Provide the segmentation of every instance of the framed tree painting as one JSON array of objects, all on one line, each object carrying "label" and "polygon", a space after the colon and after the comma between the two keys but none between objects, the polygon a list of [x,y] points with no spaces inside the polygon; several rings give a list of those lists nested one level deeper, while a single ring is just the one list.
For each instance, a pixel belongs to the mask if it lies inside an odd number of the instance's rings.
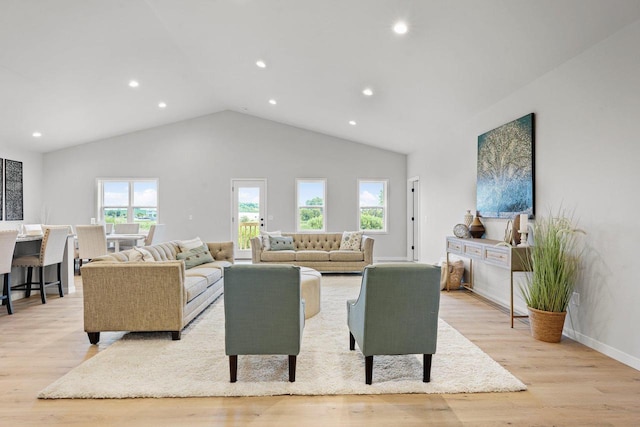
[{"label": "framed tree painting", "polygon": [[524,116],[478,136],[477,182],[477,209],[480,216],[492,218],[512,218],[515,214],[526,213],[532,216],[534,212],[534,113]]},{"label": "framed tree painting", "polygon": [[4,183],[5,215],[5,219],[9,221],[12,220],[23,220],[23,165],[21,161],[5,160],[4,169]]}]

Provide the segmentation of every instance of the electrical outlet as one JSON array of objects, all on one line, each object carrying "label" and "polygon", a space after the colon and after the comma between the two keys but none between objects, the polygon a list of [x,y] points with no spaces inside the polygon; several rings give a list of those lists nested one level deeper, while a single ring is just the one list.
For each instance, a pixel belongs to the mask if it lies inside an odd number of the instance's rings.
[{"label": "electrical outlet", "polygon": [[576,292],[573,292],[571,299],[571,304],[577,306],[581,305],[580,304],[580,294]]}]

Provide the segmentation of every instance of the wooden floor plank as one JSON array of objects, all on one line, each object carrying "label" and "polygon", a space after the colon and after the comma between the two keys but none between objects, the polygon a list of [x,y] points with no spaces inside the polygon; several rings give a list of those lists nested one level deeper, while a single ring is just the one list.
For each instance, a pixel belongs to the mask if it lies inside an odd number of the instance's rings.
[{"label": "wooden floor plank", "polygon": [[14,302],[14,316],[8,316],[3,308],[0,312],[0,426],[91,426],[106,425],[131,426],[206,426],[219,425],[274,426],[296,425],[307,426],[347,425],[358,426],[387,426],[532,425],[629,426],[640,425],[640,372],[566,338],[559,344],[542,343],[531,339],[526,321],[517,321],[514,329],[509,328],[508,317],[504,311],[465,291],[442,293],[440,316],[523,381],[529,388],[527,392],[436,395],[327,396],[288,396],[237,398],[141,399],[105,400],[37,400],[38,392],[76,366],[104,349],[121,337],[123,333],[104,333],[99,346],[90,345],[82,326],[81,280],[76,278],[77,293],[60,298],[52,296],[46,305],[41,305],[37,293],[28,300]]}]

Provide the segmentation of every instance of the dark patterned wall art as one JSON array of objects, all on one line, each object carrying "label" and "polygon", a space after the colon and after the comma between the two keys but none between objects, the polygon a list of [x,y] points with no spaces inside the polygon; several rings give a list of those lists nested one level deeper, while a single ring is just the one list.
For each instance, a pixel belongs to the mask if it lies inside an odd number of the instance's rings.
[{"label": "dark patterned wall art", "polygon": [[23,166],[22,162],[10,160],[5,160],[4,174],[5,178],[4,181],[5,217],[6,221],[17,220],[23,220]]},{"label": "dark patterned wall art", "polygon": [[4,161],[1,157],[0,159],[0,220],[1,222],[4,218],[3,214],[4,202],[4,192],[3,188],[4,180],[4,176],[3,172],[4,168]]},{"label": "dark patterned wall art", "polygon": [[532,113],[478,136],[477,189],[477,209],[481,217],[504,218],[511,218],[518,213],[534,214],[534,114]]}]

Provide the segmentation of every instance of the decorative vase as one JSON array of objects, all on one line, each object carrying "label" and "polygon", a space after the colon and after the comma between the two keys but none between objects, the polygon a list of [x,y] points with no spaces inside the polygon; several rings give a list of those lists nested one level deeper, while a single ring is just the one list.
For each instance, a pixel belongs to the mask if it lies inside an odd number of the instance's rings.
[{"label": "decorative vase", "polygon": [[464,224],[469,228],[472,222],[474,217],[470,210],[467,210],[465,215],[464,216]]},{"label": "decorative vase", "polygon": [[470,233],[473,238],[480,238],[484,235],[485,231],[485,229],[483,225],[478,216],[475,216],[475,217],[469,228]]},{"label": "decorative vase", "polygon": [[566,316],[566,312],[552,312],[544,311],[528,307],[531,333],[534,338],[543,342],[556,343],[561,342],[562,333]]}]

